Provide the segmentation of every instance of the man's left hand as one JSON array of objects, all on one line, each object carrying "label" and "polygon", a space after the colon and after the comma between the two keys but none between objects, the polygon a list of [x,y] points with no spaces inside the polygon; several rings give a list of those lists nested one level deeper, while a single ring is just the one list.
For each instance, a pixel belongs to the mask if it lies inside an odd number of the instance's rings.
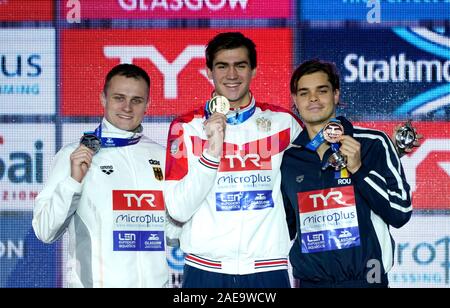
[{"label": "man's left hand", "polygon": [[343,135],[340,141],[341,143],[340,150],[343,155],[347,156],[347,170],[353,174],[357,172],[361,166],[361,146],[359,142],[350,136],[346,135]]}]

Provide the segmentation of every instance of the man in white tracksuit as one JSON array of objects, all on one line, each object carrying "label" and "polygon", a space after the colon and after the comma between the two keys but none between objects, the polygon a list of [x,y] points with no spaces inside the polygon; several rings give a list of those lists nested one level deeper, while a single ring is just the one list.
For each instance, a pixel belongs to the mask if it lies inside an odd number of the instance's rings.
[{"label": "man in white tracksuit", "polygon": [[280,166],[284,152],[301,131],[300,123],[288,112],[276,106],[257,102],[249,90],[250,83],[256,74],[256,51],[254,43],[240,33],[228,32],[219,34],[210,41],[206,49],[207,71],[215,86],[215,94],[226,97],[230,102],[231,111],[225,115],[217,112],[211,114],[202,108],[173,120],[169,130],[166,167],[165,199],[168,211],[174,219],[184,223],[180,239],[181,249],[186,253],[183,280],[183,288],[257,288],[290,287],[287,259],[290,243],[280,187],[281,179]]},{"label": "man in white tracksuit", "polygon": [[135,65],[122,64],[113,68],[106,77],[104,89],[101,100],[105,110],[104,119],[98,128],[83,140],[93,139],[101,143],[101,148],[96,155],[94,150],[77,142],[63,147],[55,156],[49,177],[43,190],[36,199],[32,224],[37,237],[44,242],[50,243],[58,239],[68,229],[69,237],[69,252],[67,282],[69,287],[165,287],[168,281],[168,269],[165,250],[167,230],[175,230],[174,225],[170,226],[166,215],[162,191],[165,154],[164,148],[143,136],[141,123],[148,107],[150,80],[146,72]]}]

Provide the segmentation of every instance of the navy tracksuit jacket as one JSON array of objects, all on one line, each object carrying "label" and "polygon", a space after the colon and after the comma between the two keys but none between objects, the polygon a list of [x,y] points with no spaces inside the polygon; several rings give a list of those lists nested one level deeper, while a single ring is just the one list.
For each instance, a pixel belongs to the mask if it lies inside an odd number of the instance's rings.
[{"label": "navy tracksuit jacket", "polygon": [[290,261],[293,267],[293,276],[300,280],[300,287],[384,287],[388,286],[387,273],[393,265],[394,243],[389,231],[389,226],[400,227],[409,221],[412,211],[409,186],[406,181],[404,171],[391,140],[381,131],[356,127],[343,117],[338,117],[344,127],[345,133],[351,136],[361,143],[361,155],[362,167],[354,174],[349,174],[346,169],[337,171],[330,167],[323,171],[322,167],[333,151],[328,149],[322,161],[316,151],[309,150],[305,147],[310,141],[306,128],[293,143],[299,147],[293,147],[285,152],[282,167],[282,188],[291,238],[295,240],[290,252]]}]

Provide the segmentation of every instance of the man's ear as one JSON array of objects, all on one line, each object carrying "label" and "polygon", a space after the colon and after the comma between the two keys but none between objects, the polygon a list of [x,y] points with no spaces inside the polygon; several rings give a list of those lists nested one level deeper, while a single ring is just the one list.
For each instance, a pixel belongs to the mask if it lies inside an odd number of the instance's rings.
[{"label": "man's ear", "polygon": [[104,93],[103,91],[100,95],[100,100],[103,107],[106,107],[106,98]]},{"label": "man's ear", "polygon": [[295,106],[296,102],[296,95],[291,93],[291,96],[290,94],[293,103]]},{"label": "man's ear", "polygon": [[256,77],[257,72],[257,68],[255,67],[252,71],[252,78]]},{"label": "man's ear", "polygon": [[213,79],[212,75],[212,71],[207,67],[206,69],[208,78],[211,80]]},{"label": "man's ear", "polygon": [[334,104],[337,106],[339,104],[340,96],[340,91],[341,90],[337,89],[334,92]]},{"label": "man's ear", "polygon": [[150,97],[149,97],[146,102],[146,106],[145,110],[146,108],[145,114],[147,114],[149,110],[149,107],[151,102]]}]

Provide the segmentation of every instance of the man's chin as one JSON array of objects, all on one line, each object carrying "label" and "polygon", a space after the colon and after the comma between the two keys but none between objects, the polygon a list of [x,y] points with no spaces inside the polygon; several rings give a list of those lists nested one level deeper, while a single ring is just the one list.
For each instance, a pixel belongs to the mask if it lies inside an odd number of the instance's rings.
[{"label": "man's chin", "polygon": [[229,100],[229,102],[233,103],[238,101],[242,98],[237,98],[233,96],[230,97],[228,96],[225,97]]},{"label": "man's chin", "polygon": [[245,96],[246,95],[242,96],[233,95],[231,96],[225,96],[229,101],[232,105],[238,102],[241,102]]}]

